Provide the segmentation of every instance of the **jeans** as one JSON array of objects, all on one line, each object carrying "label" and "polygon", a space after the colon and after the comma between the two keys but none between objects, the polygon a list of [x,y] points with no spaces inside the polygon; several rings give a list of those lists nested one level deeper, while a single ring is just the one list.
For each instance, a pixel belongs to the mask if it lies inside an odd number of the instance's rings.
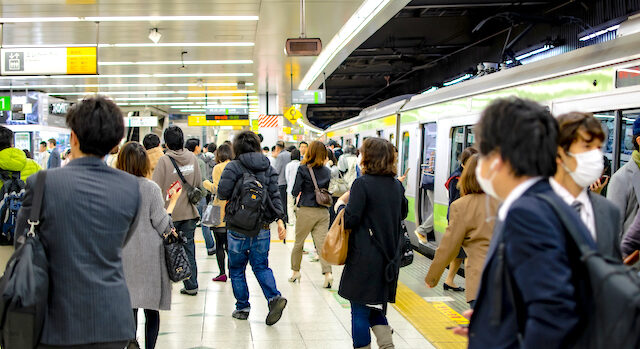
[{"label": "jeans", "polygon": [[[202,231],[205,242],[205,243],[207,250],[211,250],[215,248],[214,240],[212,235],[211,228],[208,227],[203,224],[201,224]],[[201,218],[207,206],[207,203],[206,198],[203,198],[198,205],[197,209],[200,216]]]},{"label": "jeans", "polygon": [[229,269],[229,275],[231,279],[233,291],[236,301],[236,309],[239,310],[250,308],[249,297],[249,290],[247,284],[245,272],[248,263],[250,263],[257,280],[261,287],[266,299],[269,300],[281,295],[277,289],[272,270],[268,267],[268,256],[269,252],[271,235],[270,230],[264,229],[255,237],[248,237],[228,229],[227,235],[228,241]]},{"label": "jeans", "polygon": [[187,220],[174,222],[174,225],[177,231],[181,231],[187,239],[187,242],[184,247],[191,267],[192,273],[191,277],[183,282],[185,289],[189,290],[198,289],[197,274],[197,269],[195,253],[195,248],[194,237],[196,226],[196,219]]},{"label": "jeans", "polygon": [[351,303],[352,325],[352,330],[353,344],[354,348],[359,348],[367,346],[371,343],[371,339],[370,328],[379,325],[388,325],[388,322],[381,309],[372,308],[352,301]]}]

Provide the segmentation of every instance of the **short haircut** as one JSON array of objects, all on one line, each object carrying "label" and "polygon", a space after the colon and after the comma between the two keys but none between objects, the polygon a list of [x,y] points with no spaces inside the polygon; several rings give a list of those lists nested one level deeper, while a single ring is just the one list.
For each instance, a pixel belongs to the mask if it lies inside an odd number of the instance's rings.
[{"label": "short haircut", "polygon": [[304,141],[303,141],[299,143],[300,146],[303,145],[303,144],[308,146],[308,143]]},{"label": "short haircut", "polygon": [[257,135],[260,141],[261,144],[264,140],[264,138],[262,134],[258,133]]},{"label": "short haircut", "polygon": [[473,154],[468,158],[458,183],[460,190],[461,196],[472,194],[482,194],[483,192],[477,180],[475,173],[478,161],[478,154]]},{"label": "short haircut", "polygon": [[223,144],[219,147],[218,147],[215,153],[215,159],[216,163],[221,163],[233,159],[233,152],[232,147],[227,144]]},{"label": "short haircut", "polygon": [[23,149],[23,151],[28,159],[33,159],[32,155],[30,151],[26,149]]},{"label": "short haircut", "polygon": [[263,151],[268,152],[269,150],[269,148],[265,146],[265,147],[262,148]]},{"label": "short haircut", "polygon": [[137,142],[127,142],[121,149],[117,159],[116,166],[119,169],[139,177],[146,177],[150,171],[150,161],[146,150]]},{"label": "short haircut", "polygon": [[13,143],[14,135],[13,131],[6,127],[2,126],[0,126],[0,150],[4,150],[4,149],[12,147]]},{"label": "short haircut", "polygon": [[179,126],[172,125],[167,128],[164,132],[164,138],[167,148],[171,150],[177,151],[183,149],[184,139],[184,135],[182,130]]},{"label": "short haircut", "polygon": [[310,165],[313,167],[325,166],[324,165],[327,158],[327,150],[324,144],[318,141],[313,141],[309,146],[309,148],[306,153],[301,163],[304,165]]},{"label": "short haircut", "polygon": [[56,139],[52,138],[51,137],[48,141],[48,143],[50,143],[54,145],[55,147],[57,144],[57,143]]},{"label": "short haircut", "polygon": [[397,173],[397,153],[391,143],[383,138],[369,137],[363,143],[361,148],[362,154],[362,158],[361,162],[362,166],[362,171],[364,174],[375,175],[388,175],[395,176]]},{"label": "short haircut", "polygon": [[516,177],[528,176],[532,177],[536,176],[551,177],[556,173],[556,166],[558,127],[557,122],[546,108],[532,101],[515,98],[497,99],[485,109],[476,128],[476,133],[480,153],[484,156],[497,152],[505,162],[509,163]]},{"label": "short haircut", "polygon": [[338,160],[337,159],[334,153],[334,152],[329,149],[327,150],[328,158],[331,162],[332,160],[333,165],[337,165]]},{"label": "short haircut", "polygon": [[42,146],[46,147],[47,145],[48,144],[44,141],[42,141],[38,144],[40,144],[40,146]]},{"label": "short haircut", "polygon": [[300,160],[301,156],[300,150],[296,149],[293,149],[291,152],[291,160]]},{"label": "short haircut", "polygon": [[292,152],[295,148],[296,150],[296,147],[292,145],[286,148],[286,150],[290,152]]},{"label": "short haircut", "polygon": [[258,136],[254,132],[250,131],[242,131],[236,135],[233,141],[233,152],[236,158],[243,154],[248,153],[257,152],[261,152],[260,144],[260,140]]},{"label": "short haircut", "polygon": [[279,149],[284,149],[285,147],[285,143],[282,141],[277,141],[276,143],[276,147],[281,148]]},{"label": "short haircut", "polygon": [[212,142],[207,145],[207,148],[208,152],[215,153],[217,148],[217,145],[216,144]]},{"label": "short haircut", "polygon": [[186,147],[189,151],[194,152],[196,148],[196,147],[200,145],[200,140],[196,138],[189,138],[185,143],[185,149]]},{"label": "short haircut", "polygon": [[462,152],[459,157],[460,163],[461,165],[465,165],[466,167],[466,163],[471,156],[478,153],[478,151],[476,148],[472,147],[466,147]]},{"label": "short haircut", "polygon": [[233,143],[231,141],[227,140],[226,140],[222,143],[230,145]]},{"label": "short haircut", "polygon": [[570,146],[581,137],[578,131],[583,131],[588,135],[589,139],[583,139],[587,142],[590,142],[595,139],[599,139],[601,141],[605,141],[605,135],[601,123],[590,113],[572,112],[561,115],[557,118],[559,128],[558,137],[558,146],[562,148],[565,152],[569,150]]},{"label": "short haircut", "polygon": [[[66,124],[71,128],[78,138],[80,150],[84,153],[100,157],[104,157],[107,154],[120,143],[124,136],[124,121],[122,113],[119,107],[112,101],[102,96],[96,96],[88,97],[71,107],[66,116]],[[56,144],[54,139],[52,143]]]},{"label": "short haircut", "polygon": [[271,150],[272,152],[276,150],[276,146],[275,145],[271,147]]},{"label": "short haircut", "polygon": [[150,133],[152,134],[147,134],[143,139],[143,145],[146,150],[149,150],[157,147],[160,146],[160,139],[156,134]]}]

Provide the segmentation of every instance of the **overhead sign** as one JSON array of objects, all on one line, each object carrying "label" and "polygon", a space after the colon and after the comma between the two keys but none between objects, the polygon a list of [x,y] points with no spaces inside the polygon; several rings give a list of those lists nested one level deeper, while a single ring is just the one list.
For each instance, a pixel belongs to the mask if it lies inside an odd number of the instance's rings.
[{"label": "overhead sign", "polygon": [[0,73],[3,75],[30,75],[75,74],[97,74],[97,47],[69,47],[67,48],[22,48],[0,49]]},{"label": "overhead sign", "polygon": [[302,117],[302,113],[297,109],[293,106],[292,106],[287,110],[285,111],[284,116],[293,123],[295,123],[295,119],[296,120]]},{"label": "overhead sign", "polygon": [[125,127],[154,127],[158,126],[158,118],[156,117],[125,117],[124,119]]},{"label": "overhead sign", "polygon": [[210,121],[215,120],[249,120],[249,116],[247,115],[206,115],[206,119]]},{"label": "overhead sign", "polygon": [[55,115],[65,115],[70,107],[71,105],[70,103],[60,102],[56,102],[58,103],[53,103],[49,105],[49,113]]},{"label": "overhead sign", "polygon": [[249,113],[249,108],[206,108],[206,115],[248,115]]},{"label": "overhead sign", "polygon": [[188,126],[250,126],[250,119],[238,119],[216,120],[214,119],[210,120],[207,118],[212,116],[198,115],[189,115],[188,118]]},{"label": "overhead sign", "polygon": [[11,97],[9,96],[0,96],[0,111],[7,111],[11,110]]},{"label": "overhead sign", "polygon": [[292,104],[326,104],[326,90],[305,90],[301,91],[295,90],[292,93]]}]

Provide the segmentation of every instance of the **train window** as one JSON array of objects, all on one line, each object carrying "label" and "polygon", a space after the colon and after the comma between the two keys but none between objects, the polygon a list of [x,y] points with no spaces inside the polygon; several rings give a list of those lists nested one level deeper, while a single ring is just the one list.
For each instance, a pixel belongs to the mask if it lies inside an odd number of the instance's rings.
[{"label": "train window", "polygon": [[421,225],[418,229],[426,234],[427,241],[435,241],[434,228],[434,187],[435,173],[436,151],[437,127],[436,123],[423,124],[423,143],[421,165],[419,204],[419,221]]},{"label": "train window", "polygon": [[631,161],[631,155],[634,151],[633,138],[633,125],[634,121],[640,117],[640,110],[628,110],[622,112],[621,128],[620,147],[620,157],[619,168],[623,166],[628,162]]},{"label": "train window", "polygon": [[465,147],[464,126],[460,126],[452,128],[452,135],[451,154],[450,169],[449,173],[453,173],[457,169],[458,165],[458,159],[464,148]]},{"label": "train window", "polygon": [[624,68],[616,70],[615,85],[616,88],[639,85],[640,83],[640,66],[636,66],[632,67]]},{"label": "train window", "polygon": [[610,164],[614,160],[613,156],[614,152],[614,138],[615,116],[615,111],[608,111],[606,112],[598,112],[593,115],[601,122],[606,138],[602,149],[605,156],[609,161]]},{"label": "train window", "polygon": [[410,139],[410,135],[408,131],[404,131],[402,135],[402,154],[401,169],[401,173],[405,172],[408,166],[409,162],[409,153]]},{"label": "train window", "polygon": [[359,147],[359,136],[357,133],[355,136],[355,146],[357,150]]}]

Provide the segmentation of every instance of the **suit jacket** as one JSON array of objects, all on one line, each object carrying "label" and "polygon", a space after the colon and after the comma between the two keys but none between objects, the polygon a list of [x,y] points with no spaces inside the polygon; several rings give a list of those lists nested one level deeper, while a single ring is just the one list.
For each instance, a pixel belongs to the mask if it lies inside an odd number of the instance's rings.
[{"label": "suit jacket", "polygon": [[600,195],[594,193],[589,191],[589,195],[593,208],[595,218],[596,234],[596,240],[597,250],[604,256],[608,256],[618,260],[622,260],[620,248],[620,240],[622,229],[622,222],[620,218],[620,210],[612,203]]},{"label": "suit jacket", "polygon": [[620,210],[621,214],[620,219],[623,225],[623,230],[621,234],[627,231],[638,213],[640,193],[640,169],[635,161],[631,160],[616,172],[612,175],[607,191],[607,199],[611,200]]},{"label": "suit jacket", "polygon": [[[107,166],[101,159],[94,157],[84,157],[72,161],[65,167],[47,171],[46,183],[40,222],[39,235],[47,253],[50,265],[49,272],[50,282],[48,310],[45,320],[41,344],[64,346],[123,341],[135,338],[135,328],[128,289],[125,280],[122,261],[122,248],[133,231],[140,199],[138,182],[134,176]],[[16,232],[24,233],[31,209],[36,176],[31,176],[27,181],[27,188],[23,205],[18,214]]]},{"label": "suit jacket", "polygon": [[[504,348],[542,348],[549,349],[569,347],[575,340],[576,329],[580,327],[580,321],[586,317],[583,313],[588,303],[588,296],[582,293],[589,289],[585,284],[584,268],[579,260],[579,254],[573,243],[567,243],[567,232],[550,205],[534,196],[539,193],[555,195],[547,180],[540,180],[512,204],[504,222],[497,222],[482,277],[476,305],[471,319],[469,342],[469,349]],[[585,237],[589,236],[588,230],[582,223],[574,210],[567,206],[562,199],[556,196],[557,202],[563,206]],[[512,280],[513,298],[509,296],[506,277]],[[507,276],[502,273],[501,262],[507,270]],[[501,249],[504,249],[504,260],[499,258]],[[589,242],[595,247],[590,237]]]},{"label": "suit jacket", "polygon": [[58,148],[53,148],[51,152],[48,160],[47,169],[56,168],[61,167],[61,163],[62,161],[60,155],[60,154],[57,149]]},{"label": "suit jacket", "polygon": [[[498,202],[493,199],[489,199],[486,194],[468,194],[451,203],[449,224],[443,237],[437,249],[425,280],[431,286],[437,285],[445,269],[458,254],[461,246],[468,256],[465,262],[465,288],[467,303],[475,299],[480,281],[482,270],[493,232],[494,220],[487,220],[487,218],[497,213]],[[489,210],[487,213],[487,200],[489,200]]]}]

